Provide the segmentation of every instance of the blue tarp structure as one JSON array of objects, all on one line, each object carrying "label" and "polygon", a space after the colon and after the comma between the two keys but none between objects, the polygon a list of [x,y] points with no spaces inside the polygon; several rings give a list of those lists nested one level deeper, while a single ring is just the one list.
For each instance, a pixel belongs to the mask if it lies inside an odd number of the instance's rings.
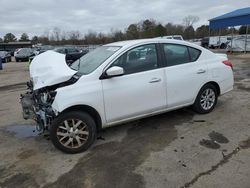
[{"label": "blue tarp structure", "polygon": [[212,29],[224,28],[228,27],[244,25],[250,25],[250,7],[246,7],[248,8],[244,8],[236,10],[220,16],[214,18],[209,20],[209,27]]}]

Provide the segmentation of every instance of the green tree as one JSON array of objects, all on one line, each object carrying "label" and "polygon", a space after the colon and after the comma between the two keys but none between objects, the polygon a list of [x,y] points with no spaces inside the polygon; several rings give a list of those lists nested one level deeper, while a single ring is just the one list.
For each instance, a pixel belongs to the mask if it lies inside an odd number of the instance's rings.
[{"label": "green tree", "polygon": [[17,40],[14,34],[11,33],[7,33],[4,37],[4,42],[12,42]]},{"label": "green tree", "polygon": [[239,34],[246,34],[247,27],[245,26],[241,26],[239,29]]},{"label": "green tree", "polygon": [[152,20],[146,19],[148,20],[144,20],[142,23],[141,30],[142,28],[142,37],[145,38],[152,38],[154,35],[154,29],[156,25],[154,20]]},{"label": "green tree", "polygon": [[165,35],[166,35],[166,29],[163,25],[162,27],[162,24],[159,24],[155,27],[154,32],[154,36],[156,37],[160,37],[161,35],[161,37]]},{"label": "green tree", "polygon": [[21,36],[19,41],[29,41],[29,37],[27,33],[23,33]]},{"label": "green tree", "polygon": [[203,25],[199,27],[196,29],[196,38],[201,38],[209,36],[209,26],[207,25]]},{"label": "green tree", "polygon": [[193,26],[191,26],[187,27],[184,31],[183,36],[184,39],[193,39],[195,36],[195,32]]},{"label": "green tree", "polygon": [[0,43],[4,41],[3,40],[0,36]]},{"label": "green tree", "polygon": [[126,35],[127,39],[138,39],[139,37],[139,30],[137,25],[135,24],[130,24],[126,31]]},{"label": "green tree", "polygon": [[39,36],[33,36],[31,40],[33,44],[34,42],[34,44],[38,43],[39,38],[37,37]]},{"label": "green tree", "polygon": [[169,35],[183,35],[184,27],[183,25],[176,25],[171,23],[167,23],[165,27],[166,29],[166,34]]},{"label": "green tree", "polygon": [[118,30],[114,31],[113,31],[111,35],[112,36],[112,40],[115,41],[121,41],[126,39],[124,33],[122,31]]}]

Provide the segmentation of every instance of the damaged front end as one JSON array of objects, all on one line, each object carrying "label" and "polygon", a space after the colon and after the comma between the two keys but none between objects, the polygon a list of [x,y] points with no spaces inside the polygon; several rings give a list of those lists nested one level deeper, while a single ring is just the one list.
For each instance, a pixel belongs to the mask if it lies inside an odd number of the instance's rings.
[{"label": "damaged front end", "polygon": [[32,82],[31,81],[27,83],[28,89],[28,90],[25,94],[21,94],[20,101],[23,111],[23,118],[27,120],[28,119],[32,119],[36,121],[37,123],[37,130],[41,132],[42,132],[49,129],[49,125],[50,125],[52,121],[56,116],[57,115],[52,108],[52,104],[56,95],[56,91],[50,88],[45,88],[39,89],[34,91]]},{"label": "damaged front end", "polygon": [[26,93],[20,95],[20,101],[23,111],[23,118],[27,120],[28,119],[32,119],[36,121],[37,123],[37,130],[41,132],[44,132],[45,130],[49,130],[51,124],[54,118],[58,116],[59,112],[52,108],[52,103],[54,102],[57,92],[56,90],[59,88],[71,85],[77,82],[77,81],[80,77],[79,75],[75,74],[73,77],[66,81],[61,83],[50,86],[49,86],[34,90],[33,81],[27,82],[28,89]]},{"label": "damaged front end", "polygon": [[52,120],[59,114],[56,110],[52,108],[52,104],[56,96],[57,88],[64,87],[68,85],[74,84],[80,77],[77,73],[77,71],[70,68],[67,64],[65,60],[65,55],[52,51],[47,51],[35,57],[29,67],[30,71],[30,76],[32,81],[27,83],[28,89],[26,93],[21,95],[20,100],[23,110],[23,119],[34,119],[37,123],[37,130],[42,131],[49,130]]}]

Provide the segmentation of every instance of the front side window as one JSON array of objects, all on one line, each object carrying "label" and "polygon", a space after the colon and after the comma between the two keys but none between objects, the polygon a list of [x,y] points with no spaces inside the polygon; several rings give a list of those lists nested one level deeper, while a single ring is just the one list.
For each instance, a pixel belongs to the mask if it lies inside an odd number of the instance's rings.
[{"label": "front side window", "polygon": [[70,67],[73,69],[78,71],[78,73],[83,75],[88,74],[92,72],[98,67],[106,60],[118,50],[121,48],[117,46],[101,46],[83,56],[79,59],[74,62]]},{"label": "front side window", "polygon": [[155,44],[150,44],[146,45],[143,45],[132,49],[128,51],[118,58],[112,65],[113,66],[118,66],[123,68],[125,74],[130,74],[145,71],[155,69],[158,67],[157,57],[157,53],[156,49]]},{"label": "front side window", "polygon": [[171,66],[178,65],[190,62],[189,58],[189,54],[188,49],[186,46],[175,44],[164,44],[164,51],[168,67],[169,66]]}]

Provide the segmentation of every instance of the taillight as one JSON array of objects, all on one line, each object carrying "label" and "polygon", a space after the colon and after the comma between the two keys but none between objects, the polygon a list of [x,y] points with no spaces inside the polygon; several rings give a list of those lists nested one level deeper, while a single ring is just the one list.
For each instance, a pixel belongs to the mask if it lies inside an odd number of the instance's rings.
[{"label": "taillight", "polygon": [[229,60],[226,60],[222,62],[224,64],[231,67],[231,69],[233,69],[233,65],[232,64]]}]

